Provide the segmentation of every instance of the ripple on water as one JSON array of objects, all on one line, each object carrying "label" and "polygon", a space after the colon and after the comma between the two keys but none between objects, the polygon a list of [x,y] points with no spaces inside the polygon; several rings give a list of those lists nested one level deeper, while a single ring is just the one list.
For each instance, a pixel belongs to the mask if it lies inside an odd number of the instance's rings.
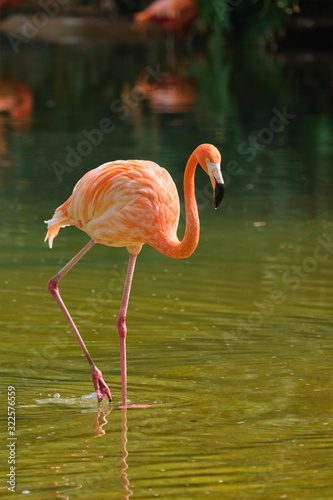
[{"label": "ripple on water", "polygon": [[52,396],[45,398],[36,398],[35,400],[38,405],[45,405],[49,404],[66,405],[75,407],[86,408],[91,408],[95,409],[97,404],[97,399],[94,391],[93,393],[79,397],[63,397],[58,393],[56,393]]}]

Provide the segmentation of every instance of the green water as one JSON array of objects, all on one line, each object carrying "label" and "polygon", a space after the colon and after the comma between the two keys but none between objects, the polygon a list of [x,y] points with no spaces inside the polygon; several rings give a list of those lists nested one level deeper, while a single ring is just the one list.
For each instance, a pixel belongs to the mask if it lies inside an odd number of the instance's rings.
[{"label": "green water", "polygon": [[[58,47],[28,42],[14,58],[10,45],[3,44],[2,77],[18,100],[16,82],[24,83],[33,97],[32,117],[19,120],[5,112],[1,116],[1,347],[2,467],[0,493],[10,498],[6,482],[10,467],[7,424],[7,387],[15,387],[16,428],[15,433],[16,495],[33,498],[96,499],[154,498],[197,499],[208,497],[243,500],[262,499],[330,499],[332,494],[332,380],[333,314],[332,131],[331,98],[327,84],[325,60],[298,64],[297,58],[270,59],[256,54],[229,58],[219,64],[201,56],[183,54],[169,63],[162,47]],[[128,313],[128,396],[132,403],[153,405],[145,409],[120,410],[120,365],[116,324],[127,261],[127,250],[95,246],[61,282],[62,295],[113,395],[113,403],[97,405],[88,364],[47,288],[47,282],[89,239],[75,227],[62,229],[51,251],[43,242],[46,227],[44,222],[69,195],[76,181],[88,170],[110,159],[143,158],[155,160],[171,172],[182,196],[182,175],[188,156],[200,142],[212,142],[221,150],[226,184],[225,200],[215,212],[209,180],[198,170],[196,182],[202,235],[196,252],[187,260],[172,260],[145,246],[138,258]],[[154,84],[152,68],[162,81],[168,73],[187,83],[187,108],[160,113],[152,101],[132,91],[143,73]],[[60,173],[53,161],[64,164],[68,146],[76,150],[84,139],[83,130],[91,131],[108,118],[116,127],[75,166]],[[249,135],[258,139],[249,146]],[[284,120],[272,120],[284,112]]]}]

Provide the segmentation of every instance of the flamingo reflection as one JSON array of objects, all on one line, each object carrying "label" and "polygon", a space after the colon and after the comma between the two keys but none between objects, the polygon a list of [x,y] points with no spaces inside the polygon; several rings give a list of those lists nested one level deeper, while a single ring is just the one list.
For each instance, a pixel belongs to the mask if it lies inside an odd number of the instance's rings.
[{"label": "flamingo reflection", "polygon": [[[61,466],[51,466],[51,470],[56,473],[59,478],[50,485],[57,489],[49,494],[51,497],[60,498],[64,500],[69,500],[71,497],[71,492],[77,491],[78,499],[81,495],[87,495],[91,489],[91,494],[103,483],[109,479],[113,472],[113,466],[105,466],[96,473],[87,474],[85,481],[75,483],[70,479],[71,475],[65,472],[66,462]],[[127,461],[128,454],[127,447],[127,433],[128,429],[127,424],[127,408],[121,408],[121,415],[120,452],[121,456],[118,458],[119,470],[118,468],[120,483],[119,488],[122,500],[128,500],[133,493],[130,487],[130,482],[127,475],[128,466]],[[92,428],[94,438],[103,437],[106,433],[105,425],[108,423],[107,416],[113,411],[109,407],[104,409],[99,406],[94,414]],[[92,446],[91,436],[84,440],[82,451],[82,473],[86,471],[87,451]],[[104,455],[97,457],[105,460]],[[115,415],[120,415],[117,411]],[[78,456],[77,451],[74,456]],[[72,466],[72,462],[70,462],[70,467]]]},{"label": "flamingo reflection", "polygon": [[[0,79],[0,163],[2,167],[11,167],[15,164],[15,160],[10,149],[8,139],[8,133],[17,136],[22,136],[27,134],[30,128],[32,118],[33,104],[33,96],[28,86],[20,81]],[[1,170],[0,177],[5,173]]]},{"label": "flamingo reflection", "polygon": [[33,105],[33,96],[31,91],[27,85],[20,81],[14,80],[6,80],[0,79],[0,113],[9,116],[9,126],[19,135],[20,135],[28,130],[31,124]]},{"label": "flamingo reflection", "polygon": [[129,496],[133,494],[132,490],[130,488],[130,482],[128,478],[127,473],[128,466],[126,460],[128,456],[127,445],[127,429],[128,431],[127,422],[127,409],[123,408],[121,411],[121,452],[122,456],[119,458],[120,470],[119,469],[121,485],[120,489],[124,492],[124,496],[122,496],[122,500],[128,500]]},{"label": "flamingo reflection", "polygon": [[[128,478],[127,473],[128,466],[126,461],[128,456],[127,445],[128,440],[127,437],[127,433],[128,429],[127,424],[127,407],[121,409],[121,426],[120,445],[121,457],[118,459],[120,467],[119,471],[120,475],[120,481],[121,483],[120,490],[124,492],[124,496],[122,496],[122,500],[128,500],[129,496],[134,493],[130,490],[130,482]],[[104,410],[99,408],[96,413],[94,417],[94,422],[93,426],[94,434],[94,438],[99,437],[104,435],[106,431],[103,429],[104,425],[108,423],[106,418],[110,413],[112,409]]]},{"label": "flamingo reflection", "polygon": [[94,436],[95,438],[103,436],[106,432],[103,428],[108,422],[106,418],[106,417],[110,414],[111,410],[110,408],[107,409],[103,409],[98,407],[96,412],[94,416],[93,424],[93,428]]},{"label": "flamingo reflection", "polygon": [[155,113],[188,113],[193,109],[197,101],[198,95],[197,86],[194,80],[190,78],[175,74],[168,74],[158,82],[149,82],[146,77],[140,77],[137,82],[136,87],[137,91],[145,97],[149,101],[151,109]]}]

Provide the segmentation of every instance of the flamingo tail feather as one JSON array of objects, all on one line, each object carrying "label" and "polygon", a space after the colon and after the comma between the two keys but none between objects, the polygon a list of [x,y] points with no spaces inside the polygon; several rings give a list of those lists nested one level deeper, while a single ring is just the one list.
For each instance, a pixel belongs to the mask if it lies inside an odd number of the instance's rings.
[{"label": "flamingo tail feather", "polygon": [[52,248],[54,239],[58,234],[60,229],[69,225],[72,225],[68,217],[67,210],[63,210],[63,206],[60,206],[55,212],[54,216],[50,220],[44,221],[48,226],[47,233],[45,237],[44,242],[48,241],[49,247]]}]

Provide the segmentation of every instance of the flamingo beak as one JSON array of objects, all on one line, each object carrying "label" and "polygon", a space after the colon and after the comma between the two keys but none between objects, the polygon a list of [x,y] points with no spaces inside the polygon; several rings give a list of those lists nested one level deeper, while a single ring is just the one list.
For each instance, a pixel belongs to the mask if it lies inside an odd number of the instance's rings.
[{"label": "flamingo beak", "polygon": [[213,186],[214,194],[214,203],[215,209],[217,209],[221,202],[223,198],[225,190],[224,184],[223,182],[219,182],[214,176],[215,186]]},{"label": "flamingo beak", "polygon": [[214,204],[216,210],[223,199],[225,187],[224,182],[221,171],[220,163],[212,163],[206,160],[207,164],[207,171],[210,177],[211,183],[213,188],[214,198]]}]

